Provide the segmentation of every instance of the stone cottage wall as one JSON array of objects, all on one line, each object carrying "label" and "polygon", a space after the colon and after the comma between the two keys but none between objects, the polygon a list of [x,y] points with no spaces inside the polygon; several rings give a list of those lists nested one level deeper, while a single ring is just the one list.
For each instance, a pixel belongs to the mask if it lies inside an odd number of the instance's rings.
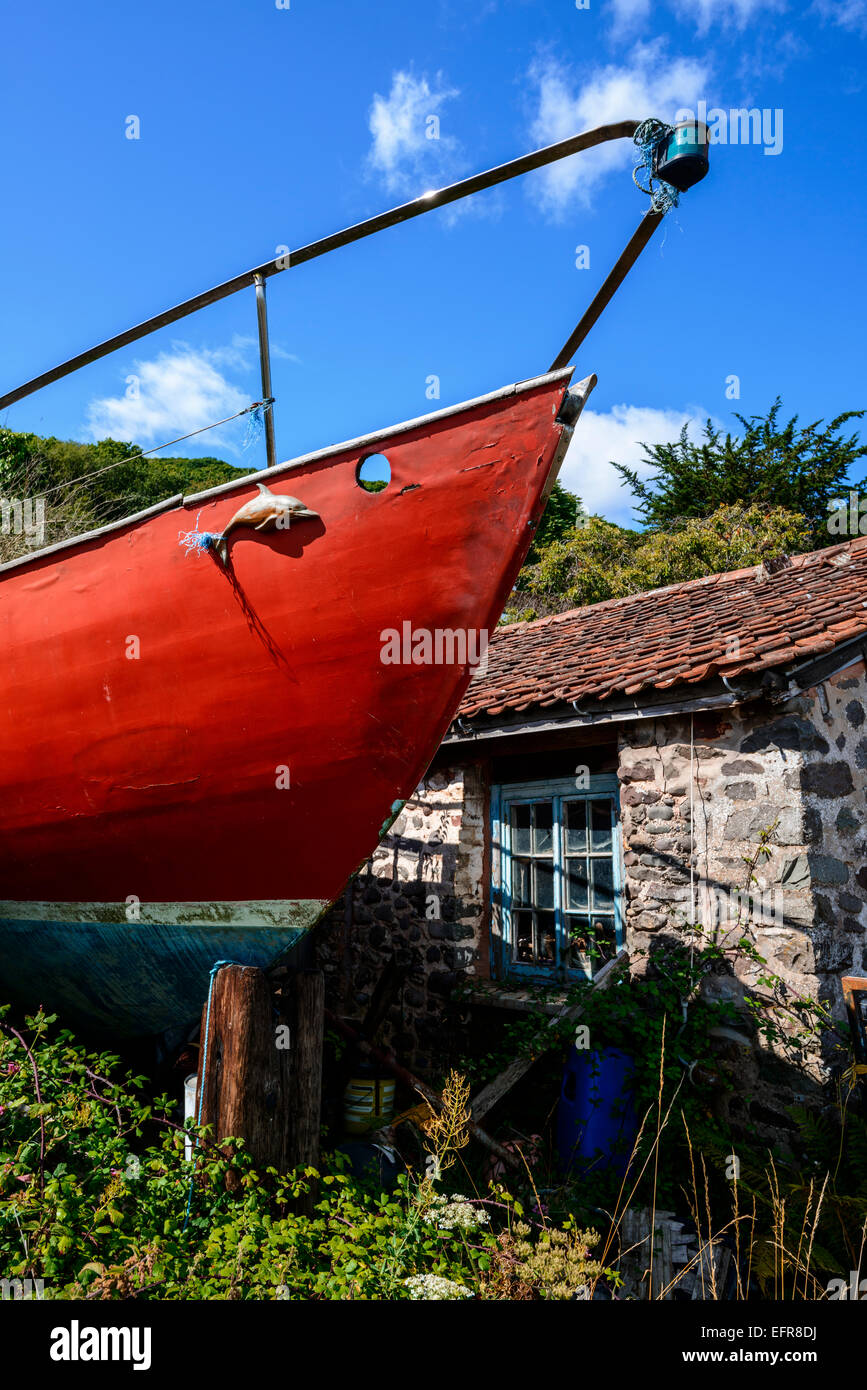
[{"label": "stone cottage wall", "polygon": [[[690,796],[690,718],[668,718],[624,726],[619,736],[619,774],[623,837],[627,947],[640,974],[652,944],[677,933],[691,920],[718,927],[723,938],[738,916],[749,921],[756,946],[791,993],[827,1001],[838,1018],[843,1016],[839,976],[867,969],[863,943],[867,909],[867,685],[863,662],[783,705],[747,705],[719,714],[696,714],[692,722],[694,787]],[[489,975],[489,945],[486,917],[489,871],[487,773],[477,766],[435,770],[423,781],[371,858],[316,933],[317,959],[326,972],[329,1006],[348,1017],[362,1018],[385,963],[393,954],[410,969],[380,1036],[419,1070],[439,1069],[465,1048],[461,1015],[442,1007],[460,978]],[[773,1129],[792,1101],[793,1076],[780,1073],[775,1090],[758,1081],[757,1050],[737,1052],[732,1061],[741,1083],[763,1097],[750,1112]],[[740,1001],[743,984],[756,985],[759,967],[740,958],[733,977],[722,972],[705,980],[706,993]],[[763,831],[773,826],[768,854],[759,860],[749,902],[748,865]],[[825,1074],[817,1057],[813,1077]]]},{"label": "stone cottage wall", "polygon": [[[715,720],[694,716],[694,828],[691,832],[689,719],[639,725],[621,738],[619,767],[625,853],[627,939],[631,950],[645,950],[650,934],[688,918],[722,926],[746,912],[746,902],[730,890],[746,890],[749,870],[744,860],[754,855],[762,830],[774,826],[768,855],[756,867],[759,897],[751,906],[756,945],[782,979],[796,992],[828,1000],[841,1016],[840,973],[861,972],[867,887],[864,820],[867,779],[867,688],[862,664],[778,708],[758,710],[748,705]],[[693,909],[689,911],[691,851],[695,886]],[[752,983],[757,970],[740,967],[742,977]]]},{"label": "stone cottage wall", "polygon": [[806,883],[812,893],[815,907],[814,930],[815,968],[821,978],[845,973],[863,974],[865,968],[864,941],[867,901],[867,680],[862,662],[807,693],[799,704],[798,714],[816,731],[814,737],[807,737],[803,767],[791,771],[786,784],[801,795],[813,834],[807,856],[787,866],[788,878]]},{"label": "stone cottage wall", "polygon": [[351,885],[349,906],[344,898],[337,902],[316,932],[317,960],[325,972],[328,1006],[348,1017],[363,1017],[380,974],[391,955],[409,966],[409,974],[379,1036],[419,1069],[436,1068],[461,1045],[459,1022],[444,1023],[443,1004],[461,975],[488,975],[488,948],[483,933],[487,857],[485,844],[488,809],[487,790],[481,771],[472,767],[431,771],[407,803],[387,835]]},{"label": "stone cottage wall", "polygon": [[[742,928],[731,930],[738,918],[748,923],[754,944],[783,983],[781,999],[790,1004],[794,995],[824,1002],[838,1020],[844,1016],[839,976],[865,970],[864,932],[867,897],[865,789],[867,782],[867,684],[862,663],[782,705],[760,708],[748,705],[717,718],[694,716],[692,762],[695,786],[690,808],[690,726],[687,718],[637,726],[621,738],[619,766],[625,854],[627,943],[637,970],[645,969],[654,936],[675,934],[688,921],[698,921],[707,930],[717,925],[722,943],[734,943]],[[788,1111],[794,1103],[819,1098],[815,1086],[826,1079],[829,1049],[815,1050],[805,1073],[785,1064],[786,1048],[758,1040],[745,1016],[745,1046],[736,1033],[720,1044],[721,1066],[735,1089],[716,1097],[725,1118],[734,1123],[749,1120],[770,1142],[796,1127]],[[740,1004],[744,985],[768,995],[760,977],[767,969],[733,953],[733,972],[707,976],[703,985],[706,995]],[[773,826],[768,853],[758,861],[752,901],[747,896],[749,866],[763,832]],[[797,1029],[792,1015],[776,1010],[775,1021],[785,1029]]]}]

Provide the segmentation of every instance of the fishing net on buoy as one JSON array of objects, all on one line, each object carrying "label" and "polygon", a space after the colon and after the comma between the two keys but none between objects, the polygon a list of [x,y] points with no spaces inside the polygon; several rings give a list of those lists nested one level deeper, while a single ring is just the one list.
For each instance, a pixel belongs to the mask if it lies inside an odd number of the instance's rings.
[{"label": "fishing net on buoy", "polygon": [[[665,214],[678,206],[680,194],[676,188],[658,177],[655,172],[655,163],[657,152],[673,133],[672,127],[654,118],[648,118],[640,123],[633,138],[636,146],[641,155],[641,161],[633,170],[633,179],[637,187],[650,197],[652,210]],[[642,175],[647,179],[647,187],[640,180]]]}]

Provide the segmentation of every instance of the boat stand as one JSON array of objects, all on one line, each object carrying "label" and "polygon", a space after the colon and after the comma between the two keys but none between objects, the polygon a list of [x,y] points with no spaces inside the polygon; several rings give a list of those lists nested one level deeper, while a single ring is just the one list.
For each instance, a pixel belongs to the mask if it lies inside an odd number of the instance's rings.
[{"label": "boat stand", "polygon": [[319,1152],[324,1030],[324,976],[320,970],[286,969],[276,989],[264,970],[228,963],[216,971],[203,1011],[200,1040],[196,1112],[200,1123],[211,1127],[216,1142],[231,1136],[243,1139],[258,1169],[273,1167],[282,1172],[318,1164]]}]

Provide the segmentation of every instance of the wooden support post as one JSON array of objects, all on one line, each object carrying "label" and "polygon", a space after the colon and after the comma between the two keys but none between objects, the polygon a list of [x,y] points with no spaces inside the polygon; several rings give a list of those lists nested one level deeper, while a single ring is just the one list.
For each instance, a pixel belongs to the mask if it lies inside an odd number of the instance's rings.
[{"label": "wooden support post", "polygon": [[197,1095],[202,1097],[201,1122],[212,1127],[215,1140],[236,1137],[244,1139],[257,1167],[285,1167],[290,1097],[289,1050],[278,1046],[277,1022],[274,1017],[272,992],[263,970],[233,965],[223,967],[214,978],[209,1020],[207,1002],[203,1010]]},{"label": "wooden support post", "polygon": [[399,963],[396,957],[393,953],[389,958],[377,982],[360,1030],[367,1041],[373,1042],[376,1034],[384,1021],[389,1009],[394,1002],[409,972],[408,962]]},{"label": "wooden support post", "polygon": [[324,1036],[325,1000],[324,976],[321,971],[305,970],[293,973],[295,1023],[292,1036],[293,1051],[292,1110],[293,1130],[290,1143],[290,1167],[305,1165],[317,1166],[319,1159],[322,1089],[322,1063]]},{"label": "wooden support post", "polygon": [[[409,971],[409,964],[399,963],[393,953],[387,961],[376,985],[363,1021],[358,1028],[359,1035],[366,1041],[372,1043],[388,1012],[397,997]],[[357,1065],[356,1048],[347,1048],[340,1063],[336,1067],[336,1082],[339,1095],[343,1095]]]},{"label": "wooden support post", "polygon": [[651,1213],[649,1209],[636,1207],[625,1210],[620,1219],[620,1243],[621,1253],[618,1264],[623,1283],[624,1297],[641,1300],[648,1300],[648,1279],[651,1263],[650,1235],[651,1227]]}]

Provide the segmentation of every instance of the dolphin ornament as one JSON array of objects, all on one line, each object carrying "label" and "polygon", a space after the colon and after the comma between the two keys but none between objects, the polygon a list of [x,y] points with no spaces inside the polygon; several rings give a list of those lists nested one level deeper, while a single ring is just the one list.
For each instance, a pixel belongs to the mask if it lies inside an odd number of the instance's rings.
[{"label": "dolphin ornament", "polygon": [[292,520],[318,518],[318,513],[308,508],[298,499],[289,495],[275,494],[264,483],[258,482],[259,494],[243,505],[230,520],[220,535],[212,537],[211,548],[223,565],[228,566],[228,539],[232,532],[241,527],[251,527],[259,532],[274,529],[288,529]]}]

